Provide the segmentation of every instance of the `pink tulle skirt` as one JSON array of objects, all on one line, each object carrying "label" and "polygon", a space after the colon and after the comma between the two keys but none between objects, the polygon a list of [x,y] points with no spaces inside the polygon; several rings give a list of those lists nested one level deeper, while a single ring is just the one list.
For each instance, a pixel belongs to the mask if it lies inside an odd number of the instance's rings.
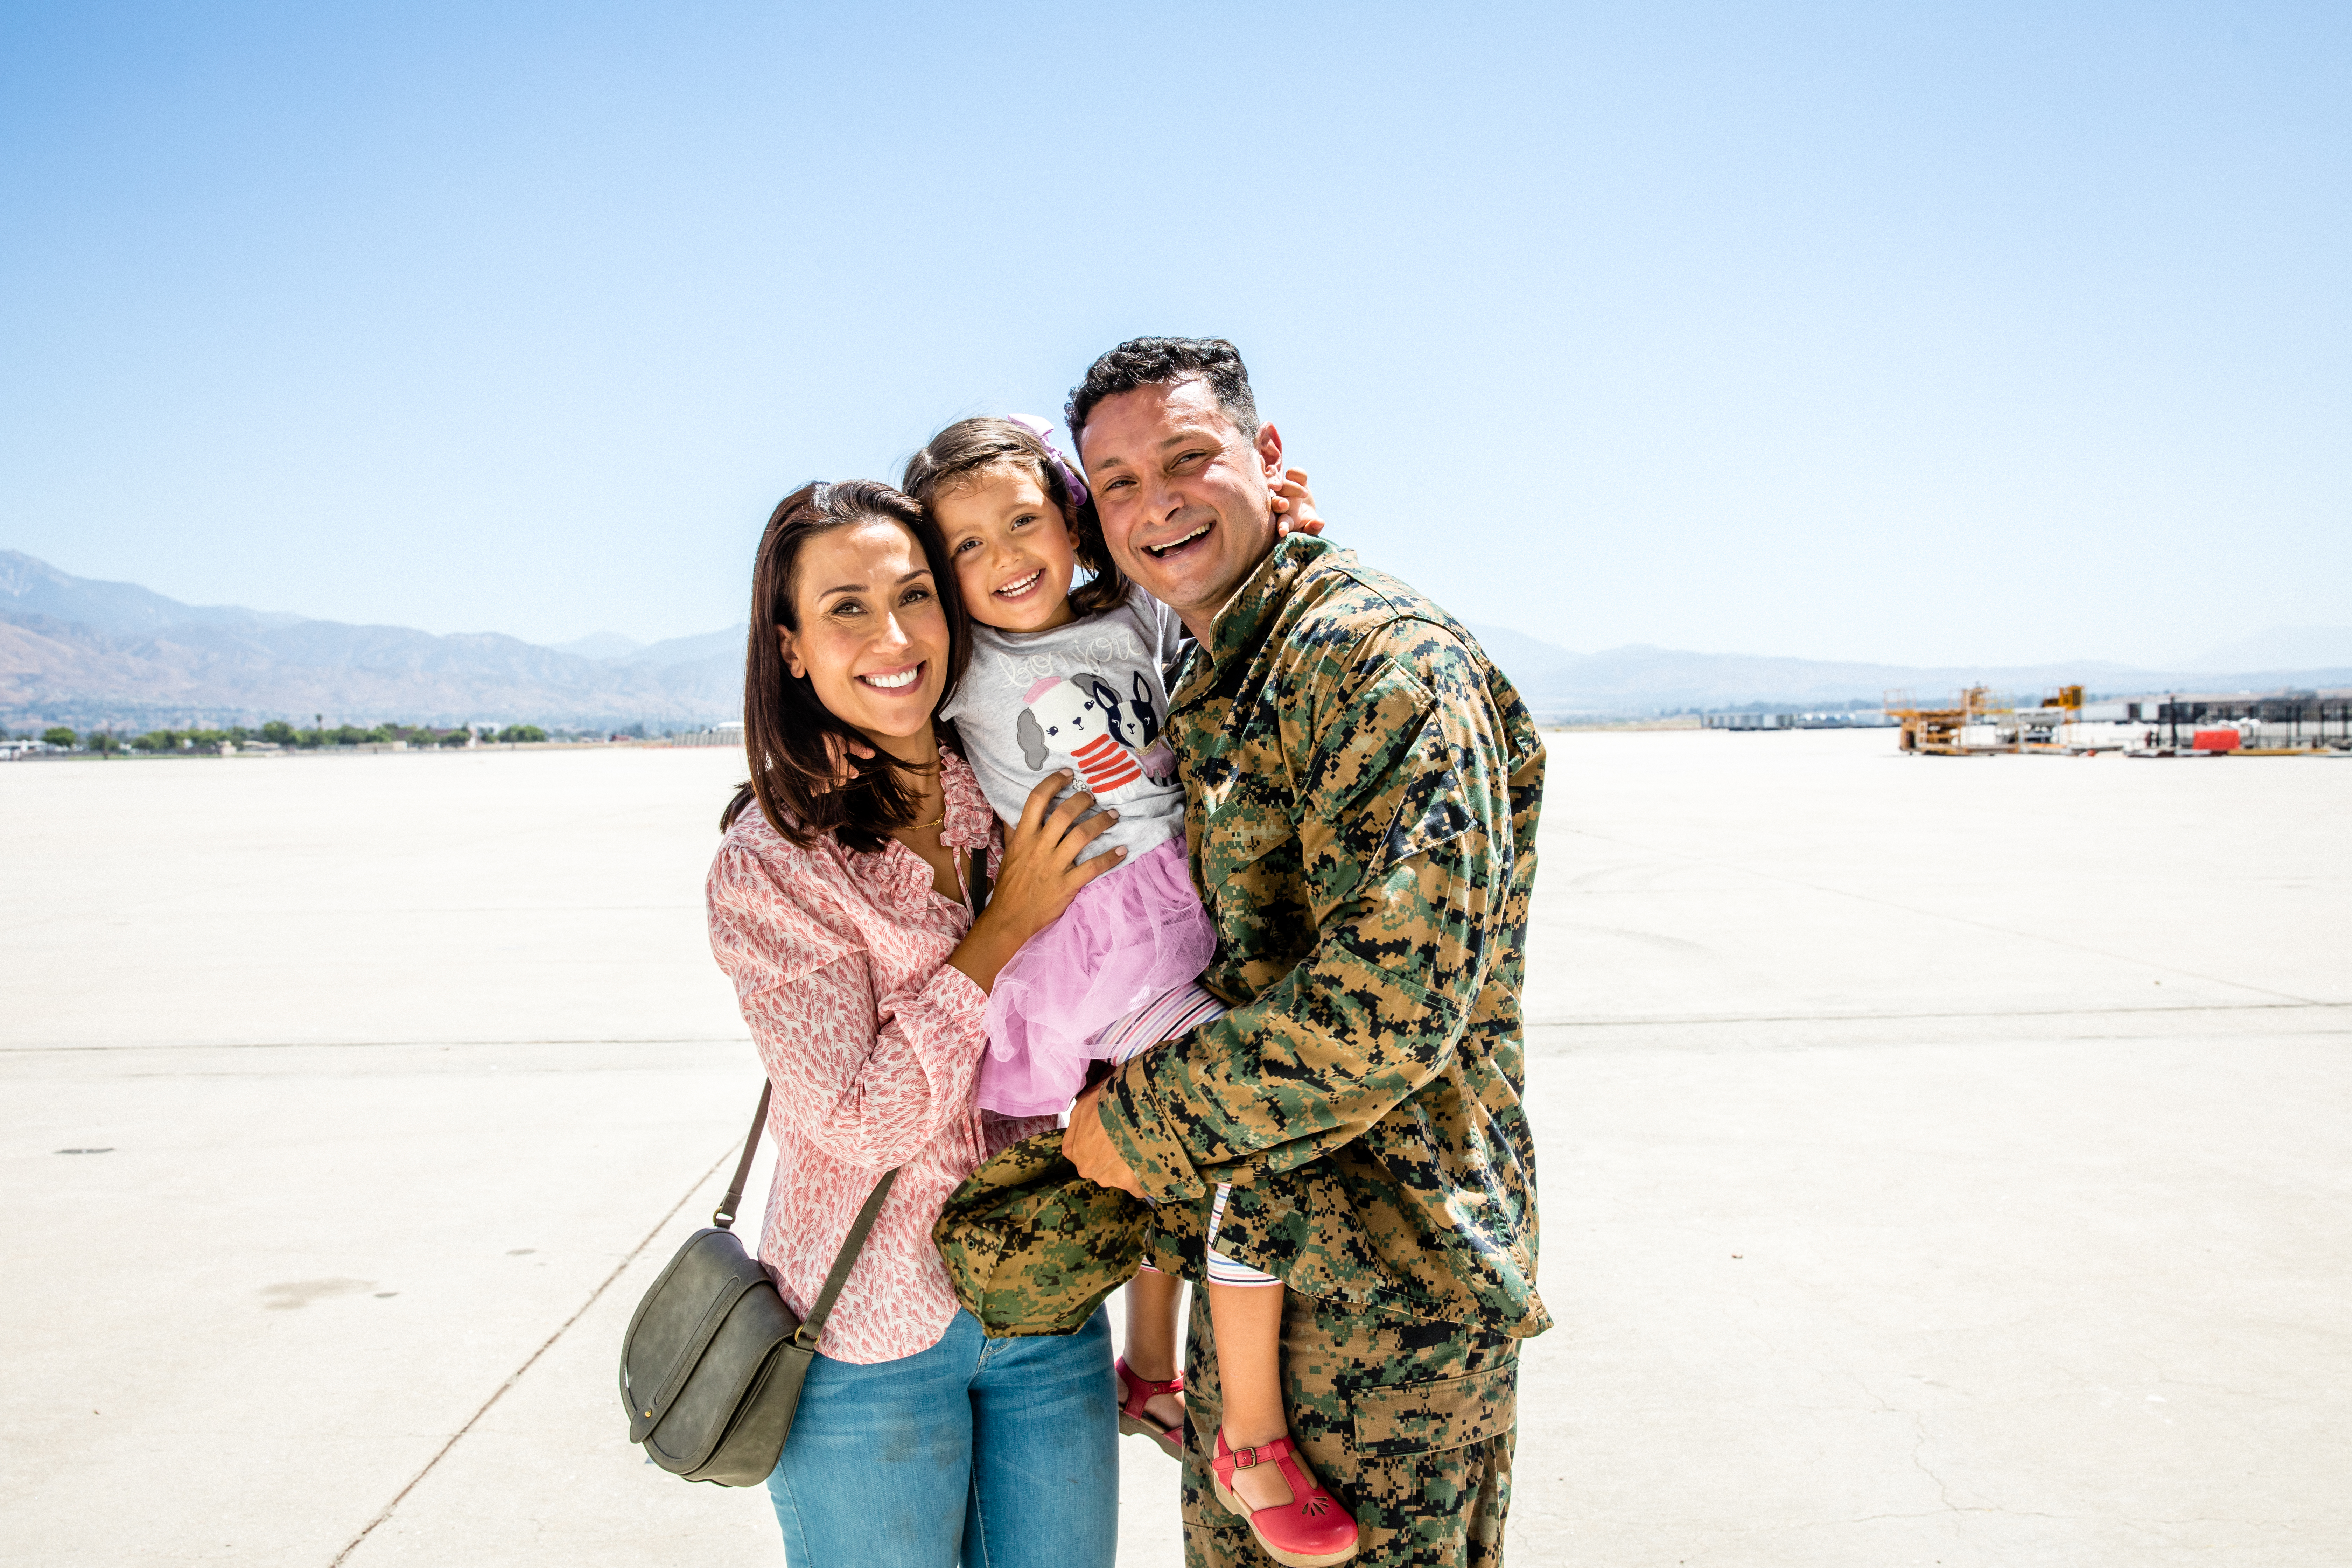
[{"label": "pink tulle skirt", "polygon": [[1214,955],[1213,930],[1190,878],[1185,841],[1180,836],[1087,884],[1054,924],[1031,938],[1000,973],[985,1013],[988,1050],[977,1081],[977,1106],[1007,1116],[1051,1115],[1066,1110],[1083,1085],[1090,1061],[1108,1054],[1092,1044],[1102,1030],[1171,988],[1195,978]]}]

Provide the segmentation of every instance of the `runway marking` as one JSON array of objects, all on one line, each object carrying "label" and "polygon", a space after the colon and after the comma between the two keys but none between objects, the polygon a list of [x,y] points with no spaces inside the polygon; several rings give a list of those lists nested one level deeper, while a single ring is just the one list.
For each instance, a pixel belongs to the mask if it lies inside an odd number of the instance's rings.
[{"label": "runway marking", "polygon": [[601,1298],[655,1241],[695,1195],[739,1152],[733,1143],[698,1178],[639,1243],[559,1328],[512,1373],[393,1499],[335,1557],[327,1568],[339,1568],[377,1527],[387,1521],[404,1500],[501,1398]]}]

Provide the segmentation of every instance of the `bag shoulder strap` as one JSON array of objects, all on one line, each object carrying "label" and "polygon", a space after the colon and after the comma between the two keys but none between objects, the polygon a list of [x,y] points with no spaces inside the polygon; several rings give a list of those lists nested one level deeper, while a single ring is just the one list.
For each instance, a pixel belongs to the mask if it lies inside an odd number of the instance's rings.
[{"label": "bag shoulder strap", "polygon": [[878,1180],[849,1229],[830,1272],[817,1298],[793,1336],[794,1343],[812,1350],[816,1346],[829,1314],[899,1173],[899,1168],[892,1168]]},{"label": "bag shoulder strap", "polygon": [[[813,1349],[898,1174],[895,1167],[880,1176],[849,1229],[816,1301],[794,1335],[795,1342]],[[722,1204],[713,1215],[714,1226],[731,1230],[772,1100],[773,1086],[772,1079],[764,1084],[744,1148]],[[985,907],[991,890],[985,847],[971,851],[969,881],[974,915]]]},{"label": "bag shoulder strap", "polygon": [[970,907],[974,919],[985,909],[991,891],[987,849],[984,845],[971,851],[969,886],[971,897]]},{"label": "bag shoulder strap", "polygon": [[[879,1178],[850,1227],[820,1293],[794,1336],[795,1342],[813,1349],[900,1171],[893,1167]],[[756,1114],[725,1199],[713,1215],[714,1226],[730,1230],[764,1124],[773,1090],[772,1079],[762,1088]]]},{"label": "bag shoulder strap", "polygon": [[755,1115],[744,1144],[743,1151],[724,1199],[712,1216],[712,1226],[723,1230],[731,1230],[762,1131],[772,1095],[772,1080],[764,1082]]}]

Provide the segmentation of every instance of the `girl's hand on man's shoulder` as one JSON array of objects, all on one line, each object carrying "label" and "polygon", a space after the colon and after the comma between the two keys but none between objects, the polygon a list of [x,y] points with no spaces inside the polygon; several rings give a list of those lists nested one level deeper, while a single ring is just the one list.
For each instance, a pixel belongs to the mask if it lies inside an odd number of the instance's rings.
[{"label": "girl's hand on man's shoulder", "polygon": [[1286,469],[1281,484],[1272,487],[1270,504],[1276,517],[1278,537],[1293,532],[1318,536],[1324,531],[1325,522],[1317,510],[1305,469]]}]

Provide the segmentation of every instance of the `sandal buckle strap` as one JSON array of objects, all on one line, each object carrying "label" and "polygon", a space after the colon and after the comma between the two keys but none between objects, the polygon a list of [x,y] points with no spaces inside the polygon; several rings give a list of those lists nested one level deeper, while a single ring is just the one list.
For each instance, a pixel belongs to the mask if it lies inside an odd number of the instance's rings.
[{"label": "sandal buckle strap", "polygon": [[1229,1450],[1237,1468],[1246,1468],[1269,1464],[1279,1465],[1294,1452],[1288,1437],[1282,1437],[1254,1447]]}]

